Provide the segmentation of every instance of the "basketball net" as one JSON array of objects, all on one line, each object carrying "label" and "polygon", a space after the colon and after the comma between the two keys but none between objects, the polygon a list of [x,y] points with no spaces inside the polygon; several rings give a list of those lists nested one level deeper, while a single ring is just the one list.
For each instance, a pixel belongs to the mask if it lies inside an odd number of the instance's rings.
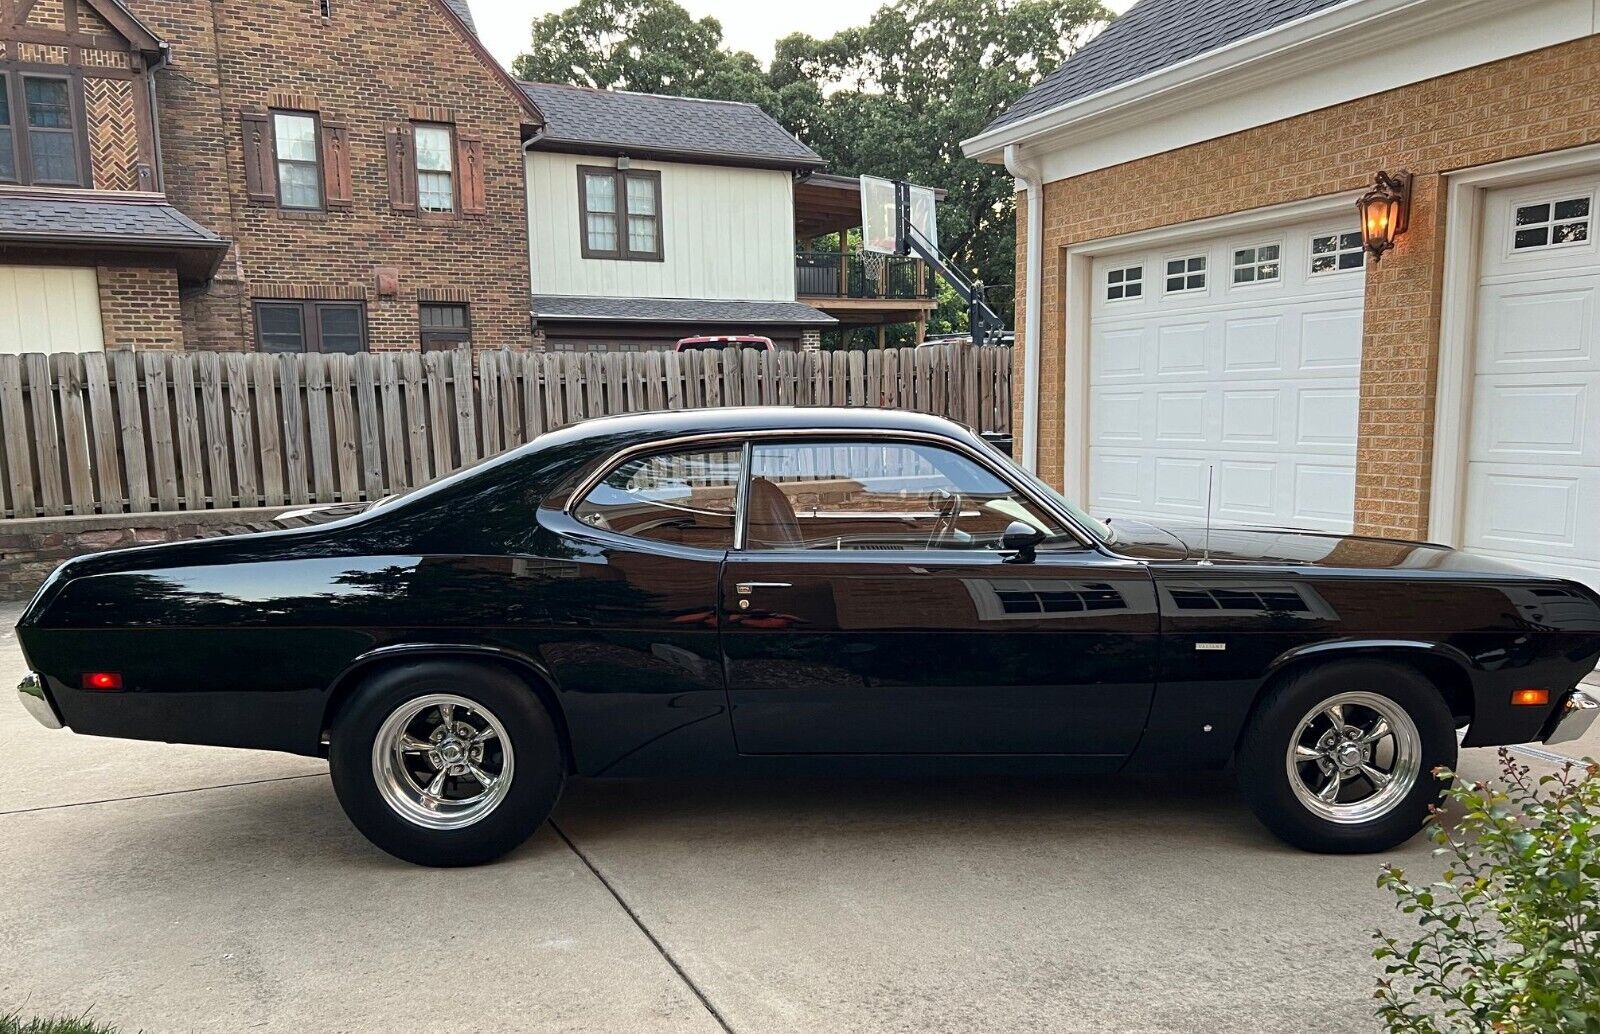
[{"label": "basketball net", "polygon": [[862,250],[861,254],[864,274],[875,286],[881,288],[887,265],[887,255],[881,253]]}]

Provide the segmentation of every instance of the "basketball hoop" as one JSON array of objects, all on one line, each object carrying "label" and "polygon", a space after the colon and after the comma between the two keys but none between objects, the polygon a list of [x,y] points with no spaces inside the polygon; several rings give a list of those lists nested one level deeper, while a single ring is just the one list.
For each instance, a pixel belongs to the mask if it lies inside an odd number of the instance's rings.
[{"label": "basketball hoop", "polygon": [[877,288],[881,288],[885,276],[888,256],[881,253],[863,250],[860,254],[864,273],[867,279]]}]

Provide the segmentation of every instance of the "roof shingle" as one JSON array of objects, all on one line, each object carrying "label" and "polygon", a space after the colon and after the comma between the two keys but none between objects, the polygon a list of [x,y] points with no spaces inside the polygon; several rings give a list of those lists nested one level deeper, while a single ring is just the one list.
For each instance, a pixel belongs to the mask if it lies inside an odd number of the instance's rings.
[{"label": "roof shingle", "polygon": [[603,90],[544,83],[522,83],[523,89],[545,115],[548,122],[539,144],[550,150],[578,149],[623,151],[633,155],[661,155],[722,162],[792,168],[818,168],[826,162],[755,104]]},{"label": "roof shingle", "polygon": [[472,32],[477,36],[478,32],[471,10],[469,0],[443,0]]},{"label": "roof shingle", "polygon": [[44,243],[56,242],[104,243],[108,246],[193,245],[227,245],[223,239],[189,219],[169,204],[143,201],[60,199],[31,196],[0,197],[0,240],[21,240]]},{"label": "roof shingle", "polygon": [[782,325],[831,325],[838,321],[809,305],[795,302],[654,298],[535,295],[532,300],[534,313],[539,319],[558,320],[638,321],[697,324],[719,323]]},{"label": "roof shingle", "polygon": [[0,194],[0,249],[16,246],[55,248],[75,252],[135,251],[165,254],[175,263],[181,283],[200,283],[212,278],[229,248],[229,242],[188,218],[163,200],[148,196],[113,199]]},{"label": "roof shingle", "polygon": [[1142,77],[1340,3],[1347,0],[1141,0],[992,122],[985,133]]}]

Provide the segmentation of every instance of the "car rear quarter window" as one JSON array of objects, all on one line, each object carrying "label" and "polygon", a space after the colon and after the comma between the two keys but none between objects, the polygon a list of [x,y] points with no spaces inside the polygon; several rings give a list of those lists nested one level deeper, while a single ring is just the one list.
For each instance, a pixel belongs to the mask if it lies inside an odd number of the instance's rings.
[{"label": "car rear quarter window", "polygon": [[575,518],[588,526],[644,540],[709,550],[727,550],[733,547],[737,495],[742,467],[742,449],[721,447],[713,449],[678,450],[629,459],[610,471],[572,511]]}]

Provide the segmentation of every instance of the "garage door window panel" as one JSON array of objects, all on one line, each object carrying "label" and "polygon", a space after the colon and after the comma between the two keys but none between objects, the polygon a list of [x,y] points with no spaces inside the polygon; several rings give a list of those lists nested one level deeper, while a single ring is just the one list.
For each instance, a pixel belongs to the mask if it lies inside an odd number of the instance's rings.
[{"label": "garage door window panel", "polygon": [[1167,294],[1201,293],[1207,289],[1207,257],[1202,255],[1168,260],[1166,264],[1165,288]]},{"label": "garage door window panel", "polygon": [[1140,299],[1143,294],[1143,267],[1135,265],[1108,270],[1105,297],[1108,302]]},{"label": "garage door window panel", "polygon": [[1272,242],[1234,250],[1233,257],[1233,268],[1232,281],[1235,286],[1278,283],[1281,279],[1282,244],[1278,242]]},{"label": "garage door window panel", "polygon": [[1365,265],[1365,251],[1361,232],[1351,232],[1314,235],[1311,239],[1310,258],[1310,275],[1314,277],[1330,275],[1361,270]]},{"label": "garage door window panel", "polygon": [[576,519],[592,528],[649,541],[698,549],[722,551],[733,548],[738,487],[742,477],[743,448],[721,448],[671,451],[627,460],[609,472],[571,512]]},{"label": "garage door window panel", "polygon": [[1593,205],[1592,194],[1516,205],[1514,213],[1512,251],[1519,252],[1558,248],[1584,244],[1589,240]]}]

